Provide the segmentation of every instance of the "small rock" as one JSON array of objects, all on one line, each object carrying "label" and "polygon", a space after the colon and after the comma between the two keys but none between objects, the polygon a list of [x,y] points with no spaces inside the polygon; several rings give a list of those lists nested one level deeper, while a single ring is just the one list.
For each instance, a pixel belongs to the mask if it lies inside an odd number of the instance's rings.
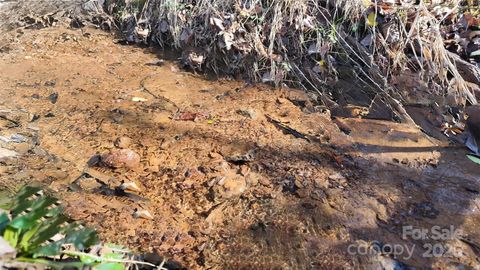
[{"label": "small rock", "polygon": [[91,177],[91,178],[99,180],[99,181],[104,183],[108,183],[112,182],[113,177],[110,176],[92,168],[85,168],[84,173],[85,174]]},{"label": "small rock", "polygon": [[131,182],[126,182],[121,184],[119,187],[121,189],[127,191],[132,191],[137,192],[141,191],[137,184],[134,182],[133,182],[129,181]]},{"label": "small rock", "polygon": [[341,173],[335,173],[337,174],[330,175],[328,178],[330,182],[330,185],[336,188],[342,189],[346,187],[348,185],[347,180]]},{"label": "small rock", "polygon": [[26,142],[22,143],[18,143],[14,146],[14,150],[18,153],[22,154],[26,154],[29,150],[31,150],[33,146],[29,143],[25,143]]},{"label": "small rock", "polygon": [[210,152],[209,155],[210,158],[216,161],[223,161],[224,159],[222,155],[216,152]]},{"label": "small rock", "polygon": [[242,176],[246,176],[250,173],[251,169],[247,166],[245,165],[241,165],[239,171],[238,171]]},{"label": "small rock", "polygon": [[44,86],[51,87],[55,87],[56,85],[56,80],[49,80],[51,81],[46,81],[44,84]]},{"label": "small rock", "polygon": [[255,158],[255,152],[254,150],[250,150],[246,152],[240,152],[230,155],[225,158],[228,162],[240,165],[253,161]]},{"label": "small rock", "polygon": [[254,120],[258,118],[258,115],[255,110],[249,108],[247,109],[240,109],[235,112],[238,112],[236,113],[245,117],[247,117]]},{"label": "small rock", "polygon": [[123,137],[118,137],[114,142],[114,146],[118,148],[125,149],[131,146],[132,140],[130,138],[122,136]]},{"label": "small rock", "polygon": [[326,179],[318,178],[314,180],[315,187],[322,189],[328,189],[328,185],[329,185],[328,181]]},{"label": "small rock", "polygon": [[246,181],[248,185],[248,186],[253,187],[257,185],[259,181],[260,177],[257,173],[251,172],[251,174],[250,172],[246,178]]},{"label": "small rock", "polygon": [[10,141],[15,142],[13,143],[18,143],[27,142],[28,140],[25,136],[18,134],[12,134],[10,137]]},{"label": "small rock", "polygon": [[222,198],[230,198],[238,196],[242,194],[246,189],[246,182],[244,178],[239,176],[234,176],[236,177],[229,177],[222,179],[218,182],[218,185],[214,187],[215,195]]},{"label": "small rock", "polygon": [[160,60],[158,60],[153,61],[145,64],[148,66],[163,66],[165,63],[166,62],[162,59],[158,59]]},{"label": "small rock", "polygon": [[3,148],[0,148],[0,159],[5,158],[16,157],[18,153],[14,151]]},{"label": "small rock", "polygon": [[333,117],[354,118],[358,118],[368,114],[368,108],[364,107],[351,105],[346,105],[348,106],[338,106],[331,108],[331,116]]},{"label": "small rock", "polygon": [[95,178],[87,177],[83,177],[77,181],[77,183],[83,191],[92,191],[102,186]]},{"label": "small rock", "polygon": [[51,93],[53,94],[49,95],[48,99],[50,100],[52,104],[55,104],[57,102],[58,98],[58,93],[54,92],[56,93]]},{"label": "small rock", "polygon": [[31,114],[31,112],[28,116],[28,120],[29,122],[33,122],[39,119],[40,117],[40,115],[36,114]]},{"label": "small rock", "polygon": [[346,180],[344,176],[340,173],[337,173],[333,174],[329,176],[328,177],[329,180],[336,181],[344,181]]},{"label": "small rock", "polygon": [[306,91],[292,89],[288,89],[285,94],[285,98],[289,100],[294,104],[297,106],[304,107],[311,105],[310,98],[307,93]]},{"label": "small rock", "polygon": [[153,215],[147,210],[138,210],[132,215],[136,218],[141,218],[145,219],[152,220],[154,219]]},{"label": "small rock", "polygon": [[137,153],[132,150],[128,149],[122,149],[118,150],[113,150],[101,155],[101,163],[106,166],[115,168],[119,168],[123,167],[133,169],[140,165],[140,157]]},{"label": "small rock", "polygon": [[272,186],[271,180],[270,182],[267,178],[263,177],[260,177],[259,179],[259,183],[264,186],[268,187]]},{"label": "small rock", "polygon": [[172,118],[173,120],[180,121],[196,121],[194,122],[206,120],[210,118],[210,115],[206,113],[200,112],[194,112],[196,113],[190,112],[184,112],[180,113],[176,113]]},{"label": "small rock", "polygon": [[131,101],[132,100],[134,102],[144,102],[149,101],[145,98],[139,97],[132,97]]},{"label": "small rock", "polygon": [[285,104],[290,102],[286,99],[284,98],[279,98],[281,97],[277,98],[277,103],[281,104]]}]

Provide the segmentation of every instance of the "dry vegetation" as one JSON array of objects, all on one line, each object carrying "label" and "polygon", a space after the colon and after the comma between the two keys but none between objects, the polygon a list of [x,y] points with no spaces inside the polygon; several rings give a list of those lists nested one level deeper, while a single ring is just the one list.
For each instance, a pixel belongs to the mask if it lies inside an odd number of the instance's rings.
[{"label": "dry vegetation", "polygon": [[426,1],[390,0],[378,1],[348,0],[324,1],[302,0],[254,0],[250,1],[228,0],[199,0],[195,1],[161,0],[110,0],[106,2],[108,12],[116,15],[128,40],[132,42],[156,43],[163,47],[172,47],[182,50],[184,64],[193,69],[207,69],[218,73],[281,85],[285,83],[314,91],[325,105],[331,105],[331,99],[338,101],[336,93],[339,80],[354,80],[361,92],[372,100],[380,93],[388,98],[390,103],[400,100],[410,103],[416,103],[415,97],[411,100],[410,94],[398,89],[391,79],[401,74],[413,74],[427,85],[425,94],[442,97],[449,96],[458,104],[464,105],[466,100],[475,105],[476,97],[466,80],[477,84],[479,78],[476,68],[450,52],[444,46],[445,28],[458,25],[468,11],[475,10],[473,1]]}]

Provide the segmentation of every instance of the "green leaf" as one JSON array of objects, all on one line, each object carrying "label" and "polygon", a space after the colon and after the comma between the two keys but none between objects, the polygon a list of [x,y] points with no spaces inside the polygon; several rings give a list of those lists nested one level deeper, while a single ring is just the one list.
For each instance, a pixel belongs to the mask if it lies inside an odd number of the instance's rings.
[{"label": "green leaf", "polygon": [[29,242],[32,237],[38,232],[42,225],[43,224],[39,223],[38,224],[29,230],[25,232],[22,236],[19,244],[19,248],[23,251],[27,251],[29,248]]},{"label": "green leaf", "polygon": [[90,246],[97,244],[99,241],[98,237],[96,233],[93,229],[87,228],[85,228],[80,230],[76,231],[70,235],[69,234],[66,238],[67,243],[72,243],[75,247],[76,249],[81,251]]},{"label": "green leaf", "polygon": [[15,197],[16,201],[20,202],[24,201],[31,196],[41,191],[41,189],[37,187],[27,186],[26,186],[22,188]]},{"label": "green leaf", "polygon": [[32,237],[30,249],[29,250],[35,249],[36,248],[43,243],[62,231],[62,229],[60,225],[68,220],[67,216],[61,215],[60,215],[54,218],[53,218],[47,223],[41,224],[43,225],[40,231],[33,237]]},{"label": "green leaf", "polygon": [[54,242],[44,246],[41,246],[37,248],[31,252],[33,258],[36,258],[44,256],[53,256],[58,255],[60,254],[60,250],[62,246],[65,243],[62,241],[58,241]]},{"label": "green leaf", "polygon": [[79,255],[79,257],[81,261],[82,262],[89,265],[94,263],[97,262],[98,262],[97,256],[93,256],[87,253],[86,253]]},{"label": "green leaf", "polygon": [[114,259],[119,260],[123,259],[124,255],[124,254],[119,253],[115,253],[111,252],[113,253],[107,253],[102,255],[101,257],[108,260],[109,259]]},{"label": "green leaf", "polygon": [[106,263],[102,263],[93,267],[94,270],[123,270],[125,269],[124,265],[123,265],[119,263],[109,262],[104,262]]},{"label": "green leaf", "polygon": [[106,243],[105,246],[106,247],[110,248],[113,252],[120,253],[130,253],[131,251],[131,250],[123,246],[111,243]]},{"label": "green leaf", "polygon": [[12,247],[17,247],[17,242],[18,244],[19,237],[21,230],[19,229],[14,228],[10,226],[7,226],[4,232],[3,237]]},{"label": "green leaf", "polygon": [[480,165],[480,157],[473,155],[467,154],[467,158],[468,158],[475,163]]},{"label": "green leaf", "polygon": [[2,235],[7,226],[10,221],[10,220],[7,213],[4,212],[0,214],[0,235]]},{"label": "green leaf", "polygon": [[12,213],[12,217],[14,218],[22,212],[26,210],[34,205],[37,199],[33,199],[27,200],[29,198],[33,195],[41,191],[40,190],[40,189],[36,187],[24,186],[15,197],[11,212]]},{"label": "green leaf", "polygon": [[56,198],[48,197],[43,197],[40,199],[36,200],[35,204],[30,212],[24,215],[18,216],[11,221],[10,226],[17,228],[25,229],[29,229],[36,225],[39,219],[43,217],[48,213],[54,211],[54,210],[47,208],[57,202]]},{"label": "green leaf", "polygon": [[99,242],[98,236],[94,230],[88,228],[78,229],[78,224],[71,224],[65,227],[62,231],[66,236],[62,239],[44,246],[41,246],[32,251],[33,258],[36,258],[42,256],[51,256],[58,255],[63,244],[73,244],[77,250],[81,251]]}]

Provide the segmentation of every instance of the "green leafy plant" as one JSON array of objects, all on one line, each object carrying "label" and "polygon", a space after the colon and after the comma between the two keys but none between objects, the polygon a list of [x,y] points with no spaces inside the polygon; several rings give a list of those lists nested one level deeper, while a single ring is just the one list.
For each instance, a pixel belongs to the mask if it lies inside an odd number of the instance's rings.
[{"label": "green leafy plant", "polygon": [[131,251],[123,247],[110,244],[100,245],[97,234],[94,230],[72,221],[65,215],[57,199],[47,195],[39,188],[27,186],[21,189],[17,195],[10,200],[2,200],[1,207],[5,210],[0,212],[0,236],[16,249],[17,255],[14,261],[43,264],[53,269],[74,268],[81,269],[86,266],[99,270],[121,270],[126,269],[127,265],[142,264],[163,269],[152,264],[132,259]]},{"label": "green leafy plant", "polygon": [[[42,256],[52,256],[59,255],[62,247],[67,244],[72,244],[77,250],[83,250],[97,243],[98,239],[97,235],[93,229],[86,228],[79,224],[75,223],[69,223],[69,218],[62,214],[63,210],[56,199],[49,196],[45,196],[39,188],[33,187],[25,187],[13,198],[9,212],[3,212],[0,216],[0,233],[3,237],[12,247],[16,248],[20,256],[36,258]],[[50,239],[57,235],[65,236],[56,241],[50,241]]]}]

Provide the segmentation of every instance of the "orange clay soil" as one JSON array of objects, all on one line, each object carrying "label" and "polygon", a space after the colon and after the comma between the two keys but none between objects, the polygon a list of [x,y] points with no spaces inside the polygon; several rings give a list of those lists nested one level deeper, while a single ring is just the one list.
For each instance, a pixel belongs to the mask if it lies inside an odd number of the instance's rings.
[{"label": "orange clay soil", "polygon": [[[463,148],[448,147],[426,136],[415,127],[380,121],[348,118],[332,121],[328,113],[318,110],[303,92],[291,89],[273,89],[264,85],[247,85],[241,82],[222,80],[209,80],[180,70],[174,62],[166,61],[162,66],[148,65],[164,55],[152,49],[118,45],[109,34],[93,29],[73,30],[58,26],[53,28],[14,31],[3,37],[8,47],[0,55],[0,137],[0,188],[10,192],[27,183],[40,183],[63,200],[67,214],[99,230],[102,240],[125,245],[140,252],[154,252],[172,259],[187,269],[369,269],[406,264],[418,268],[458,269],[462,266],[478,267],[479,235],[480,167],[468,161]],[[116,145],[137,152],[141,161],[132,168],[99,166],[88,168],[87,163],[93,156],[117,149],[113,141],[124,136]],[[461,230],[461,236],[443,240],[417,239],[402,233],[406,226],[430,230],[434,225]],[[135,196],[115,196],[114,188],[133,181],[139,188]],[[359,247],[380,247],[384,254],[359,254]],[[446,251],[434,258],[428,246],[438,244]],[[399,250],[400,246],[415,250],[411,256]],[[153,218],[137,216],[143,210],[148,211]],[[349,133],[341,132],[336,123]],[[398,248],[389,251],[388,245]]]}]

